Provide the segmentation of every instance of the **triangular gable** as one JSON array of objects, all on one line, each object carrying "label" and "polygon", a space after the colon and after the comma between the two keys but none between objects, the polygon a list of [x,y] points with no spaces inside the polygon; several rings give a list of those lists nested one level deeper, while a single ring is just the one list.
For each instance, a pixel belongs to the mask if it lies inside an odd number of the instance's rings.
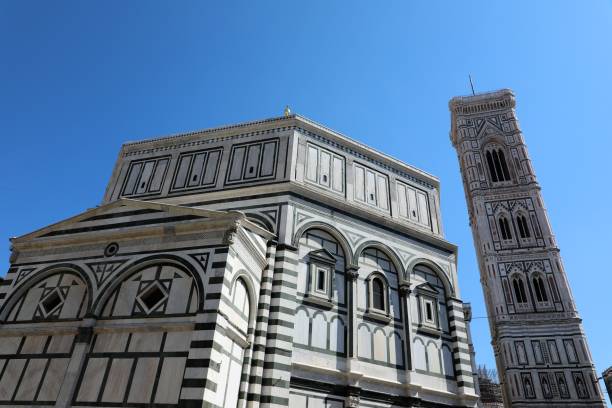
[{"label": "triangular gable", "polygon": [[502,130],[500,126],[502,126],[498,122],[496,116],[491,118],[482,119],[477,121],[477,132],[478,136],[484,135],[497,134],[501,134]]},{"label": "triangular gable", "polygon": [[309,257],[312,258],[316,258],[316,260],[334,264],[336,263],[336,259],[328,250],[323,248],[323,249],[316,250],[309,253]]},{"label": "triangular gable", "polygon": [[420,285],[415,288],[415,291],[421,292],[425,292],[433,295],[437,295],[439,292],[436,288],[431,285],[431,284],[427,282]]},{"label": "triangular gable", "polygon": [[149,223],[155,223],[155,218],[159,220],[170,217],[175,221],[194,219],[217,218],[237,218],[239,214],[222,211],[213,211],[173,205],[163,204],[158,202],[127,199],[122,199],[86,211],[77,215],[35,231],[13,239],[13,243],[25,242],[36,238],[62,235],[68,232],[73,233],[84,232],[95,229],[96,225],[109,229],[122,227],[126,220],[132,220],[146,218],[150,219]]}]

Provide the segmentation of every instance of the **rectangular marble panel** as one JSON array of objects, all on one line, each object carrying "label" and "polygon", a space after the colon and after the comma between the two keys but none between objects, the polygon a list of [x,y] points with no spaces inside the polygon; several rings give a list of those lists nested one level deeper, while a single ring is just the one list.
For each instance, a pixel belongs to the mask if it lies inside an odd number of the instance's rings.
[{"label": "rectangular marble panel", "polygon": [[192,332],[188,331],[179,331],[175,332],[171,331],[166,333],[166,340],[164,346],[164,352],[181,351],[187,351],[189,348],[192,336]]},{"label": "rectangular marble panel", "polygon": [[37,399],[39,401],[55,401],[59,393],[68,366],[69,360],[68,358],[59,358],[57,359],[51,359],[42,383],[41,389]]},{"label": "rectangular marble panel", "polygon": [[151,394],[154,386],[159,362],[159,358],[150,357],[152,358],[140,358],[138,359],[128,397],[128,403],[149,403],[151,398]]},{"label": "rectangular marble panel", "polygon": [[174,183],[173,188],[181,188],[185,187],[189,173],[190,165],[192,158],[191,154],[186,156],[182,156],[179,161],[178,169]]},{"label": "rectangular marble panel", "polygon": [[320,154],[320,167],[319,184],[320,184],[326,187],[329,187],[331,183],[330,177],[331,155],[327,152],[322,150]]},{"label": "rectangular marble panel", "polygon": [[69,353],[71,349],[74,339],[74,335],[53,335],[47,350],[47,353]]},{"label": "rectangular marble panel", "polygon": [[289,406],[293,408],[307,408],[307,397],[303,395],[300,395],[291,393],[290,395]]},{"label": "rectangular marble panel", "polygon": [[169,159],[163,159],[158,161],[156,166],[154,172],[150,185],[149,190],[151,192],[160,192],[166,172],[169,161]]},{"label": "rectangular marble panel", "polygon": [[60,318],[71,318],[79,315],[79,310],[83,307],[84,295],[85,297],[86,286],[82,285],[73,285],[69,287],[67,296],[63,306],[60,313]]},{"label": "rectangular marble panel", "polygon": [[410,187],[407,187],[408,201],[409,206],[408,208],[409,216],[410,220],[417,222],[418,222],[418,212],[417,205],[416,190]]},{"label": "rectangular marble panel", "polygon": [[129,316],[132,314],[133,306],[138,289],[139,281],[126,281],[121,284],[119,293],[111,316]]},{"label": "rectangular marble panel", "polygon": [[112,360],[110,369],[104,389],[102,400],[104,402],[113,402],[118,403],[123,401],[127,388],[128,381],[130,377],[131,369],[135,359],[127,358],[118,358]]},{"label": "rectangular marble panel", "polygon": [[425,225],[429,225],[429,214],[427,202],[427,198],[425,194],[425,193],[419,191],[417,194],[419,213],[419,222]]},{"label": "rectangular marble panel", "polygon": [[332,190],[339,192],[344,192],[344,160],[339,157],[333,156],[332,177]]},{"label": "rectangular marble panel", "polygon": [[96,402],[98,397],[108,362],[108,358],[90,358],[86,367],[77,397],[77,401],[90,402]]},{"label": "rectangular marble panel", "polygon": [[308,146],[307,156],[306,169],[306,178],[313,182],[317,182],[318,158],[318,149],[313,146]]},{"label": "rectangular marble panel", "polygon": [[355,170],[355,199],[361,201],[365,201],[365,169],[356,165]]},{"label": "rectangular marble panel", "polygon": [[365,187],[366,195],[366,203],[373,205],[377,205],[376,198],[376,178],[375,173],[369,170],[366,170],[366,189]]},{"label": "rectangular marble panel", "polygon": [[98,333],[95,342],[94,351],[95,353],[108,352],[124,352],[126,348],[129,335],[129,333],[113,332],[115,333]]},{"label": "rectangular marble panel", "polygon": [[191,187],[199,185],[201,181],[201,176],[203,172],[206,157],[206,153],[200,153],[195,155],[191,171],[190,176],[187,183],[188,187]]},{"label": "rectangular marble panel", "polygon": [[155,163],[155,161],[146,161],[144,165],[140,178],[136,187],[135,194],[141,194],[146,193],[149,180],[151,176]]},{"label": "rectangular marble panel", "polygon": [[0,355],[12,355],[16,353],[20,343],[23,337],[19,336],[17,337],[0,337]]},{"label": "rectangular marble panel", "polygon": [[274,175],[274,170],[276,163],[276,150],[277,142],[267,142],[269,143],[264,143],[263,150],[260,177],[268,177]]},{"label": "rectangular marble panel", "polygon": [[27,336],[25,340],[22,348],[19,354],[38,354],[43,352],[44,347],[47,340],[48,336]]},{"label": "rectangular marble panel", "polygon": [[0,401],[7,401],[11,400],[17,386],[18,382],[27,360],[25,359],[12,359],[7,362],[4,372],[0,381]]},{"label": "rectangular marble panel", "polygon": [[247,159],[244,174],[244,179],[250,179],[258,177],[258,171],[261,147],[261,145],[256,144],[248,147]]},{"label": "rectangular marble panel", "polygon": [[163,336],[164,332],[133,332],[131,338],[128,352],[156,352],[160,351]]},{"label": "rectangular marble panel", "polygon": [[170,314],[175,313],[186,313],[188,305],[189,297],[188,295],[192,284],[192,278],[183,278],[181,279],[175,279],[173,280],[166,309],[166,313]]},{"label": "rectangular marble panel", "polygon": [[45,367],[47,363],[47,359],[30,359],[18,390],[14,400],[25,401],[33,401],[44,371]]},{"label": "rectangular marble panel", "polygon": [[239,181],[242,177],[242,173],[246,152],[246,146],[241,146],[234,149],[232,153],[231,161],[231,165],[229,173],[228,181]]},{"label": "rectangular marble panel", "polygon": [[221,153],[220,149],[208,153],[208,157],[206,163],[204,173],[202,177],[202,185],[210,185],[214,183],[216,179],[216,175],[218,170],[218,166]]},{"label": "rectangular marble panel", "polygon": [[123,194],[126,195],[132,195],[135,189],[137,181],[138,181],[143,164],[141,163],[135,163],[130,165],[129,172],[125,186]]},{"label": "rectangular marble panel", "polygon": [[182,357],[167,357],[163,359],[163,363],[155,399],[155,403],[177,404],[178,400],[182,381],[186,358]]},{"label": "rectangular marble panel", "polygon": [[377,175],[377,185],[378,203],[379,207],[385,210],[389,208],[388,203],[388,189],[387,185],[388,185],[386,176]]}]

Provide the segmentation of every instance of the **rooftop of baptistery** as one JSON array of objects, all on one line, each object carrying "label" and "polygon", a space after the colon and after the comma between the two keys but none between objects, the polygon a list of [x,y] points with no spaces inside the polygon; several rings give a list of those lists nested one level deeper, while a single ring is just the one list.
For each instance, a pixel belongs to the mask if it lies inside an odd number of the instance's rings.
[{"label": "rooftop of baptistery", "polygon": [[181,205],[188,198],[208,200],[221,195],[229,197],[234,189],[243,189],[238,195],[256,194],[293,188],[310,195],[323,197],[332,207],[338,204],[349,205],[438,236],[442,235],[439,206],[439,179],[430,174],[305,117],[295,114],[242,123],[123,144],[104,197],[103,204],[123,198],[146,199],[168,199]]},{"label": "rooftop of baptistery", "polygon": [[318,133],[338,143],[353,149],[360,153],[374,156],[387,165],[410,174],[435,187],[439,187],[439,178],[423,170],[402,161],[386,153],[379,151],[352,138],[304,116],[293,113],[288,115],[221,126],[157,137],[136,141],[127,141],[122,146],[120,156],[138,153],[144,150],[164,148],[171,149],[183,144],[196,143],[201,140],[241,136],[252,133],[265,132],[287,128],[298,129]]}]

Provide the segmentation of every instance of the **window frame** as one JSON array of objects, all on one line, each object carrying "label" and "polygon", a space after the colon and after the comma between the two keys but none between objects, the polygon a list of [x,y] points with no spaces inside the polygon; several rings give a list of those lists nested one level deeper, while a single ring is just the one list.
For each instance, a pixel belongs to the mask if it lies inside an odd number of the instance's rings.
[{"label": "window frame", "polygon": [[[389,284],[383,273],[379,271],[374,271],[366,278],[367,290],[367,302],[366,315],[381,321],[387,323],[391,320],[389,302]],[[373,284],[374,280],[379,280],[382,285],[383,309],[381,309],[374,307],[374,297]]]},{"label": "window frame", "polygon": [[[418,321],[419,328],[437,335],[442,331],[440,319],[440,307],[438,298],[439,292],[433,287],[427,283],[424,283],[417,287],[415,291],[417,298],[419,322]],[[432,319],[427,318],[427,305],[431,306]]]},{"label": "window frame", "polygon": [[[307,290],[305,294],[305,300],[316,303],[320,305],[328,308],[333,306],[333,281],[336,263],[335,257],[325,249],[320,249],[309,253],[308,268],[308,279]],[[323,272],[323,290],[319,290],[321,273],[319,272]]]},{"label": "window frame", "polygon": [[487,164],[487,171],[489,175],[489,180],[492,185],[508,185],[513,183],[512,173],[510,170],[510,166],[506,157],[511,157],[511,155],[507,155],[507,152],[505,148],[497,143],[492,143],[485,147],[483,151],[484,160]]}]

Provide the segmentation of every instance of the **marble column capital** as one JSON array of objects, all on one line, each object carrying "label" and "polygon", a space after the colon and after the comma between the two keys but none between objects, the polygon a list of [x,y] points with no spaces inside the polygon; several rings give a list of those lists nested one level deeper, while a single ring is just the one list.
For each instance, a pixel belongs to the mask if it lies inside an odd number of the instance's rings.
[{"label": "marble column capital", "polygon": [[347,279],[352,281],[357,280],[357,279],[359,275],[358,269],[359,271],[359,267],[355,265],[350,265],[346,267],[345,275]]}]

